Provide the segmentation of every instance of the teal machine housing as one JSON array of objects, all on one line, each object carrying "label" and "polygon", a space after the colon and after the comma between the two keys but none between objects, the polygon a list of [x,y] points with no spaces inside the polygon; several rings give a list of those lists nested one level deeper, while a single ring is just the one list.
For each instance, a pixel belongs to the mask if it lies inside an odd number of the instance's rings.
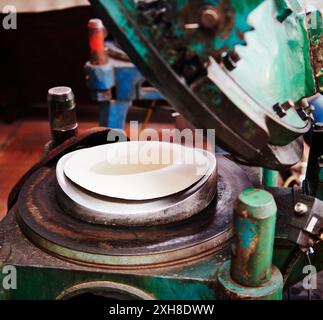
[{"label": "teal machine housing", "polygon": [[[141,228],[120,228],[87,224],[66,214],[57,200],[56,163],[61,156],[78,148],[104,144],[108,129],[100,128],[72,138],[48,152],[42,161],[34,166],[13,190],[8,202],[9,212],[0,225],[0,269],[13,265],[17,271],[17,288],[0,288],[0,299],[70,299],[86,294],[102,295],[108,298],[128,299],[282,299],[283,290],[303,279],[303,267],[308,264],[307,252],[312,251],[311,261],[318,271],[323,267],[322,229],[323,209],[321,188],[322,162],[322,126],[314,123],[312,97],[322,92],[322,15],[319,7],[308,11],[296,1],[229,0],[175,1],[92,0],[92,3],[105,24],[141,72],[176,109],[198,128],[215,128],[219,145],[231,152],[232,156],[218,155],[217,193],[211,205],[197,215],[179,224]],[[303,135],[311,135],[311,153],[307,175],[303,188],[277,188],[277,170],[284,170],[297,162],[303,153]],[[0,272],[0,284],[7,274]],[[261,168],[265,168],[264,181]]]}]

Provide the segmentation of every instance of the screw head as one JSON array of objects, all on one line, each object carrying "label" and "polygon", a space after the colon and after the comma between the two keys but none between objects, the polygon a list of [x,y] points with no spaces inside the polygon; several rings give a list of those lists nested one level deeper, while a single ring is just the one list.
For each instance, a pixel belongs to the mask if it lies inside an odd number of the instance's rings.
[{"label": "screw head", "polygon": [[75,100],[73,92],[71,88],[63,86],[59,86],[61,87],[57,87],[51,88],[48,92],[47,99],[50,109],[52,112],[56,112],[53,110],[60,111],[65,111],[73,109],[75,106]]},{"label": "screw head", "polygon": [[294,210],[296,214],[301,216],[302,215],[306,214],[308,211],[308,206],[306,204],[299,202],[295,204]]},{"label": "screw head", "polygon": [[65,86],[61,86],[59,87],[55,87],[48,90],[48,99],[51,101],[64,102],[74,98],[74,96],[71,88]]},{"label": "screw head", "polygon": [[303,121],[307,121],[308,119],[308,115],[303,108],[298,108],[297,111],[298,114]]},{"label": "screw head", "polygon": [[303,110],[305,110],[305,111],[308,115],[312,114],[315,110],[315,107],[311,105],[307,108]]},{"label": "screw head", "polygon": [[214,8],[208,7],[210,8],[205,8],[201,13],[200,20],[200,24],[203,28],[210,29],[216,29],[219,25],[221,18],[221,16],[218,8]]},{"label": "screw head", "polygon": [[310,104],[307,98],[303,98],[300,103],[301,107],[305,108],[305,109],[311,106],[310,105]]},{"label": "screw head", "polygon": [[289,100],[287,101],[282,104],[281,105],[282,108],[286,111],[287,111],[292,108],[295,108],[295,103],[291,100]]},{"label": "screw head", "polygon": [[281,118],[285,117],[287,115],[286,111],[282,106],[282,105],[278,103],[273,106],[273,110],[277,113],[277,115]]},{"label": "screw head", "polygon": [[223,64],[228,71],[230,71],[234,70],[237,66],[237,62],[239,62],[240,58],[238,54],[235,52],[232,52],[228,53],[224,53],[222,56],[222,60]]}]

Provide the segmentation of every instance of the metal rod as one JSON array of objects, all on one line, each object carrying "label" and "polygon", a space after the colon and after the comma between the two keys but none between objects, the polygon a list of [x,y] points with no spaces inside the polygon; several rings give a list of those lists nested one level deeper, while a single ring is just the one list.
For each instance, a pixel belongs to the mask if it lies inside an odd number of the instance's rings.
[{"label": "metal rod", "polygon": [[88,23],[89,36],[90,56],[90,61],[92,65],[103,65],[107,63],[108,63],[108,59],[107,48],[105,44],[105,39],[107,36],[107,32],[101,20],[99,19],[91,19]]},{"label": "metal rod", "polygon": [[278,184],[279,172],[274,170],[264,168],[263,171],[263,185],[269,187],[278,187]]},{"label": "metal rod", "polygon": [[52,138],[52,147],[56,147],[73,136],[77,135],[78,129],[78,125],[75,110],[75,105],[76,107],[73,91],[68,87],[56,87],[49,90],[47,100],[48,100],[49,116],[50,125]]},{"label": "metal rod", "polygon": [[272,267],[273,248],[275,235],[275,228],[277,209],[275,201],[272,195],[267,191],[260,189],[248,189],[240,193],[234,212],[234,226],[236,233],[236,242],[233,249],[233,256],[231,268],[231,276],[233,280],[242,285],[249,286],[258,287],[269,281],[271,277]]}]

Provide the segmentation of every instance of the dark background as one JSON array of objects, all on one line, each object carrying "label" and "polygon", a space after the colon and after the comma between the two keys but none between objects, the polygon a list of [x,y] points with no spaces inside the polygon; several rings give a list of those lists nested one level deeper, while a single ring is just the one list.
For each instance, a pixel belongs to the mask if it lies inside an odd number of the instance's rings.
[{"label": "dark background", "polygon": [[[17,30],[6,30],[0,27],[0,110],[9,121],[11,117],[16,117],[23,110],[30,107],[32,103],[45,103],[48,89],[53,86],[64,85],[72,87],[79,103],[90,103],[90,94],[85,85],[83,70],[83,65],[89,59],[87,25],[88,20],[95,17],[92,7],[86,6],[68,9],[38,13],[23,13],[17,15]],[[5,15],[0,14],[1,24]]]}]

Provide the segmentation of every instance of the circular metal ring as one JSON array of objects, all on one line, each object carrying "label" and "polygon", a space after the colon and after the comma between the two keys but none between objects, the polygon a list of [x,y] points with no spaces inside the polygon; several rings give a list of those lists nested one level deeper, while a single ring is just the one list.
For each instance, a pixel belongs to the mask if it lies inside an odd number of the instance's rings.
[{"label": "circular metal ring", "polygon": [[164,224],[181,221],[189,218],[205,209],[215,197],[217,188],[217,176],[216,159],[213,154],[206,152],[210,165],[208,170],[202,179],[189,188],[173,195],[157,199],[142,201],[132,201],[100,196],[86,190],[75,184],[64,175],[64,165],[73,154],[69,154],[61,158],[56,167],[56,176],[59,186],[57,191],[57,195],[60,205],[65,212],[81,220],[91,223],[107,225],[124,226],[148,226]]}]

